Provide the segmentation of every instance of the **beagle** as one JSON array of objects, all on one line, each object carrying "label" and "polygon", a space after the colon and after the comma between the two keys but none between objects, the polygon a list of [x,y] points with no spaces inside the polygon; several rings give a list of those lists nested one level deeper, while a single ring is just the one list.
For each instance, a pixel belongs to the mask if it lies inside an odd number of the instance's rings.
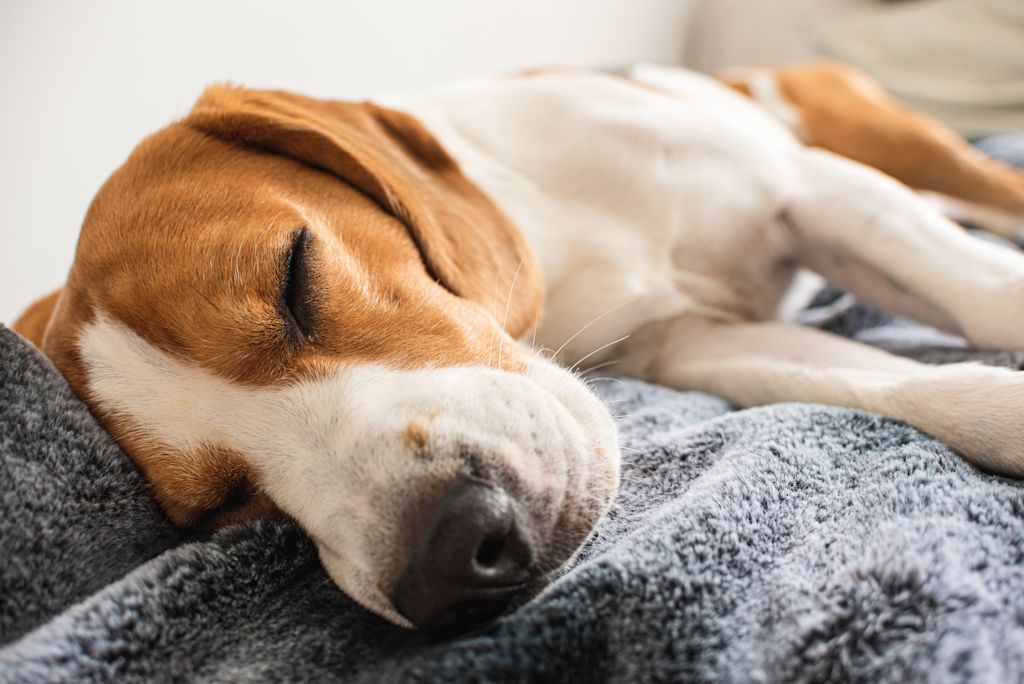
[{"label": "beagle", "polygon": [[964,336],[981,348],[1024,349],[1024,255],[969,236],[898,181],[817,144],[998,215],[1002,232],[1024,215],[1024,187],[1018,174],[980,157],[947,131],[898,108],[860,76],[828,64],[797,70],[757,71],[716,80],[679,69],[642,66],[625,78],[587,72],[553,71],[463,83],[422,95],[356,104],[226,86],[208,87],[188,116],[145,139],[103,186],[88,210],[67,284],[29,309],[14,327],[43,350],[147,478],[171,522],[208,529],[274,512],[294,517],[314,541],[327,572],[354,600],[398,625],[437,631],[487,620],[534,591],[570,562],[616,494],[619,459],[615,420],[579,377],[599,365],[675,387],[718,393],[743,406],[789,401],[818,402],[877,412],[905,421],[943,440],[982,469],[1024,477],[1024,374],[970,364],[931,367],[822,332],[776,321],[776,313],[799,268],[811,269],[875,305]]}]

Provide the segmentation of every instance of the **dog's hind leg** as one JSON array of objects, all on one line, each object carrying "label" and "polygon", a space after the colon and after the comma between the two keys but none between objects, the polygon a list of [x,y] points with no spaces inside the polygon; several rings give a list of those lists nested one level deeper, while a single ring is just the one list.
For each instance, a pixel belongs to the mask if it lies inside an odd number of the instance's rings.
[{"label": "dog's hind leg", "polygon": [[804,149],[797,158],[801,179],[794,194],[784,203],[779,223],[791,235],[793,251],[801,262],[872,305],[966,336],[977,348],[1024,349],[1024,254],[974,237],[946,219],[906,187],[873,169],[821,150]]},{"label": "dog's hind leg", "polygon": [[976,465],[1006,475],[1024,477],[1024,373],[973,364],[930,366],[812,328],[773,322],[730,324],[689,314],[649,324],[633,334],[627,348],[626,373],[682,389],[700,390],[720,395],[744,407],[781,402],[813,402],[864,410],[900,419],[946,442]]},{"label": "dog's hind leg", "polygon": [[757,100],[791,127],[808,145],[823,148],[878,169],[916,189],[941,193],[943,207],[1009,239],[1024,237],[1024,172],[987,157],[942,123],[902,105],[869,76],[845,64],[829,61],[817,61],[806,64],[775,68],[741,69],[722,75],[723,82]]}]

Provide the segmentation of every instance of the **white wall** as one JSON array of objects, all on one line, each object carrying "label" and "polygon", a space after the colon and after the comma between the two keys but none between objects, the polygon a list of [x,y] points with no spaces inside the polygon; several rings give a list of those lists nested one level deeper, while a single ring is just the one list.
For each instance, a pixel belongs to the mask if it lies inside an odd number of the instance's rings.
[{"label": "white wall", "polygon": [[820,55],[820,48],[815,43],[814,26],[827,16],[830,21],[840,21],[848,11],[867,9],[873,10],[881,6],[876,0],[701,0],[691,17],[692,29],[685,50],[685,63],[689,66],[706,71],[713,72],[739,64],[768,64],[804,61]]},{"label": "white wall", "polygon": [[644,59],[675,63],[683,55],[689,0],[391,0],[271,2],[252,0],[1,0],[0,5],[0,285],[0,321],[11,323],[29,302],[61,284],[71,262],[80,223],[93,193],[143,136],[185,113],[205,83],[226,79],[255,86],[285,88],[324,97],[360,97],[383,91],[420,87],[460,76],[503,71],[536,64],[614,65]]}]

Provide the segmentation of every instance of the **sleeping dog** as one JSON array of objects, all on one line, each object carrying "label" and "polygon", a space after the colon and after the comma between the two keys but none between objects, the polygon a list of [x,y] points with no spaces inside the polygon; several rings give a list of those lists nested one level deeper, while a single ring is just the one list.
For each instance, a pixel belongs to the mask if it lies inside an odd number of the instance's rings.
[{"label": "sleeping dog", "polygon": [[[809,144],[846,126],[853,135],[830,145],[900,175],[907,172],[993,217],[1004,232],[1024,215],[1024,187],[1014,173],[975,154],[949,132],[902,110],[838,66],[804,72],[758,71],[722,82],[678,69],[641,66],[627,77],[556,70],[463,83],[421,96],[355,104],[219,85],[207,89],[188,116],[145,139],[99,191],[87,214],[66,286],[30,307],[15,327],[44,351],[147,478],[156,497],[174,524],[209,529],[271,512],[292,516],[314,540],[327,572],[353,599],[396,624],[432,630],[463,626],[494,617],[569,564],[616,493],[619,458],[615,421],[579,375],[599,365],[666,385],[721,394],[743,407],[785,401],[820,402],[891,415],[938,437],[982,468],[1010,476],[1024,476],[1024,374],[969,364],[931,367],[775,318],[798,269],[811,269],[875,305],[964,336],[979,348],[1024,349],[1024,256],[965,234],[899,181],[865,165]],[[828,88],[799,89],[810,73],[859,103],[857,112],[827,96]],[[857,113],[884,112],[857,126]]]}]

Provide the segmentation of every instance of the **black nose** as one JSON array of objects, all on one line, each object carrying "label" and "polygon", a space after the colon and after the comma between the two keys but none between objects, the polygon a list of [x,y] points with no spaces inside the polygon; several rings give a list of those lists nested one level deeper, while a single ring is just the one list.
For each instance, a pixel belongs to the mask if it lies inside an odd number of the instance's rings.
[{"label": "black nose", "polygon": [[396,590],[394,598],[396,608],[418,628],[429,631],[445,631],[459,629],[486,622],[501,613],[529,582],[532,552],[515,514],[512,502],[504,491],[475,478],[463,477],[420,518],[412,559]]}]

